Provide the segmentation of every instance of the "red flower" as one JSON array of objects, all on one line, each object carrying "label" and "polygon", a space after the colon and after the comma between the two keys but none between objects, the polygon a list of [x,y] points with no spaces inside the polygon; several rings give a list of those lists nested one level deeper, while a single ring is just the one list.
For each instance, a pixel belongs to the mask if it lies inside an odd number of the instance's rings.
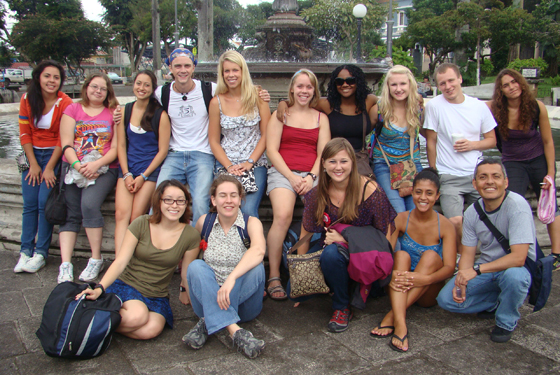
[{"label": "red flower", "polygon": [[205,251],[207,249],[208,245],[208,243],[203,239],[202,239],[199,246],[200,250]]},{"label": "red flower", "polygon": [[330,225],[331,221],[331,219],[329,215],[325,212],[323,214],[323,221],[325,226],[328,227]]}]

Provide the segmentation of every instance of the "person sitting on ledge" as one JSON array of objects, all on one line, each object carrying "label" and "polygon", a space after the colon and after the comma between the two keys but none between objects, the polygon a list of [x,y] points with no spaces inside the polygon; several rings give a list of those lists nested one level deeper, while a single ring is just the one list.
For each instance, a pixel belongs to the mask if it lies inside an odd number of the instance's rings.
[{"label": "person sitting on ledge", "polygon": [[245,194],[242,184],[233,176],[220,174],[213,182],[210,189],[210,194],[212,206],[211,213],[201,216],[196,225],[196,229],[202,233],[201,247],[203,251],[203,259],[197,259],[190,264],[186,272],[192,304],[195,314],[201,319],[182,339],[192,349],[200,349],[206,343],[208,336],[226,328],[231,337],[234,346],[248,358],[256,358],[265,347],[265,341],[254,338],[251,332],[240,327],[238,323],[255,319],[262,310],[265,276],[263,261],[266,247],[262,224],[259,219],[242,213],[240,207]]},{"label": "person sitting on ledge", "polygon": [[[95,300],[105,291],[116,294],[123,302],[120,312],[122,320],[116,331],[131,338],[145,340],[159,336],[166,324],[173,328],[173,316],[169,301],[169,293],[168,288],[178,263],[182,259],[182,269],[186,270],[188,266],[198,255],[200,236],[192,226],[188,225],[191,215],[190,207],[191,197],[185,186],[176,180],[166,180],[158,186],[152,197],[153,215],[141,215],[131,223],[126,233],[120,250],[115,260],[94,289],[87,289],[76,297],[77,300],[83,293],[88,294],[87,299]],[[190,302],[187,290],[181,287],[179,298],[184,305]],[[183,285],[186,285],[186,272],[182,276]]]},{"label": "person sitting on ledge", "polygon": [[[519,309],[527,296],[528,289],[531,284],[531,275],[524,265],[527,256],[536,261],[535,232],[532,211],[525,198],[516,193],[506,190],[508,186],[507,174],[501,160],[495,157],[487,157],[478,163],[475,169],[473,185],[482,197],[478,201],[490,221],[509,242],[511,252],[507,254],[491,231],[479,217],[473,204],[465,211],[462,242],[463,246],[463,253],[459,263],[459,273],[446,284],[437,297],[438,304],[444,309],[452,312],[469,313],[477,313],[484,318],[495,318],[496,324],[491,334],[491,340],[500,343],[507,342],[511,337],[520,317]],[[480,240],[480,259],[475,262],[476,247]]]},{"label": "person sitting on ledge", "polygon": [[394,263],[392,279],[389,291],[392,309],[370,333],[373,337],[380,338],[392,336],[389,344],[392,350],[403,352],[408,351],[408,331],[405,320],[407,308],[416,303],[423,307],[430,307],[437,304],[436,298],[446,279],[452,276],[455,264],[456,254],[456,238],[455,229],[452,223],[442,215],[436,212],[433,207],[439,196],[440,181],[436,170],[432,168],[426,168],[415,177],[412,190],[412,198],[415,206],[413,210],[400,213],[395,220],[396,230],[393,234],[391,241],[394,249],[399,236],[401,243],[401,251],[397,251],[394,255]]}]

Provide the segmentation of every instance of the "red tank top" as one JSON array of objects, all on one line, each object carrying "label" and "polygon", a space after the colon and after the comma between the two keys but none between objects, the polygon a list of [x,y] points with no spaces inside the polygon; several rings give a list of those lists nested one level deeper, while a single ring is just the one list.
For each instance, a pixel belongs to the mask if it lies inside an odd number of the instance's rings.
[{"label": "red tank top", "polygon": [[289,169],[305,172],[311,171],[317,157],[317,145],[319,133],[319,126],[312,129],[302,129],[289,126],[284,124],[280,143],[279,152]]}]

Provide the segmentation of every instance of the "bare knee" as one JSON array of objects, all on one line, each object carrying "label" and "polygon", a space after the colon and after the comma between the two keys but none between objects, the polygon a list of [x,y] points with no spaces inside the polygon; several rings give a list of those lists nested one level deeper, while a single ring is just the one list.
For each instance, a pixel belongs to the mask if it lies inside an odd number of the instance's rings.
[{"label": "bare knee", "polygon": [[137,329],[143,326],[148,322],[149,318],[149,313],[147,309],[143,311],[127,310],[121,309],[121,322],[120,327],[127,330],[133,329]]},{"label": "bare knee", "polygon": [[462,216],[457,216],[449,218],[449,221],[453,224],[459,234],[462,230],[462,223],[463,219]]},{"label": "bare knee", "polygon": [[409,254],[405,251],[401,250],[402,251],[397,251],[394,255],[394,264],[393,269],[396,270],[410,270],[411,266],[411,258]]},{"label": "bare knee", "polygon": [[126,221],[130,220],[131,213],[130,210],[123,207],[123,208],[117,206],[115,210],[115,219],[117,222],[122,221]]},{"label": "bare knee", "polygon": [[435,272],[443,266],[443,262],[441,257],[438,253],[433,250],[428,250],[423,253],[417,266],[414,271],[418,272],[428,274]]},{"label": "bare knee", "polygon": [[141,340],[148,340],[156,337],[160,335],[163,330],[164,325],[159,322],[154,321],[150,319],[143,327],[134,332],[134,338]]}]

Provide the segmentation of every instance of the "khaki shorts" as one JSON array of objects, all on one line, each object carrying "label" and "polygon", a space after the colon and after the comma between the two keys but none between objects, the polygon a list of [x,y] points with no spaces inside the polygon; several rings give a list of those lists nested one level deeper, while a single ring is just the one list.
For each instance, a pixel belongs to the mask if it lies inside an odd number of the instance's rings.
[{"label": "khaki shorts", "polygon": [[[269,195],[272,190],[276,188],[284,188],[289,190],[296,194],[293,188],[288,179],[275,168],[270,166],[267,173],[267,195]],[[295,174],[302,177],[307,177],[308,172],[291,171]],[[315,187],[318,181],[317,180],[313,182],[313,187]]]},{"label": "khaki shorts", "polygon": [[473,176],[458,176],[447,174],[440,174],[440,180],[441,184],[440,191],[440,203],[444,216],[448,218],[463,216],[464,206],[465,202],[469,205],[475,202],[480,196],[476,189],[472,185]]}]

